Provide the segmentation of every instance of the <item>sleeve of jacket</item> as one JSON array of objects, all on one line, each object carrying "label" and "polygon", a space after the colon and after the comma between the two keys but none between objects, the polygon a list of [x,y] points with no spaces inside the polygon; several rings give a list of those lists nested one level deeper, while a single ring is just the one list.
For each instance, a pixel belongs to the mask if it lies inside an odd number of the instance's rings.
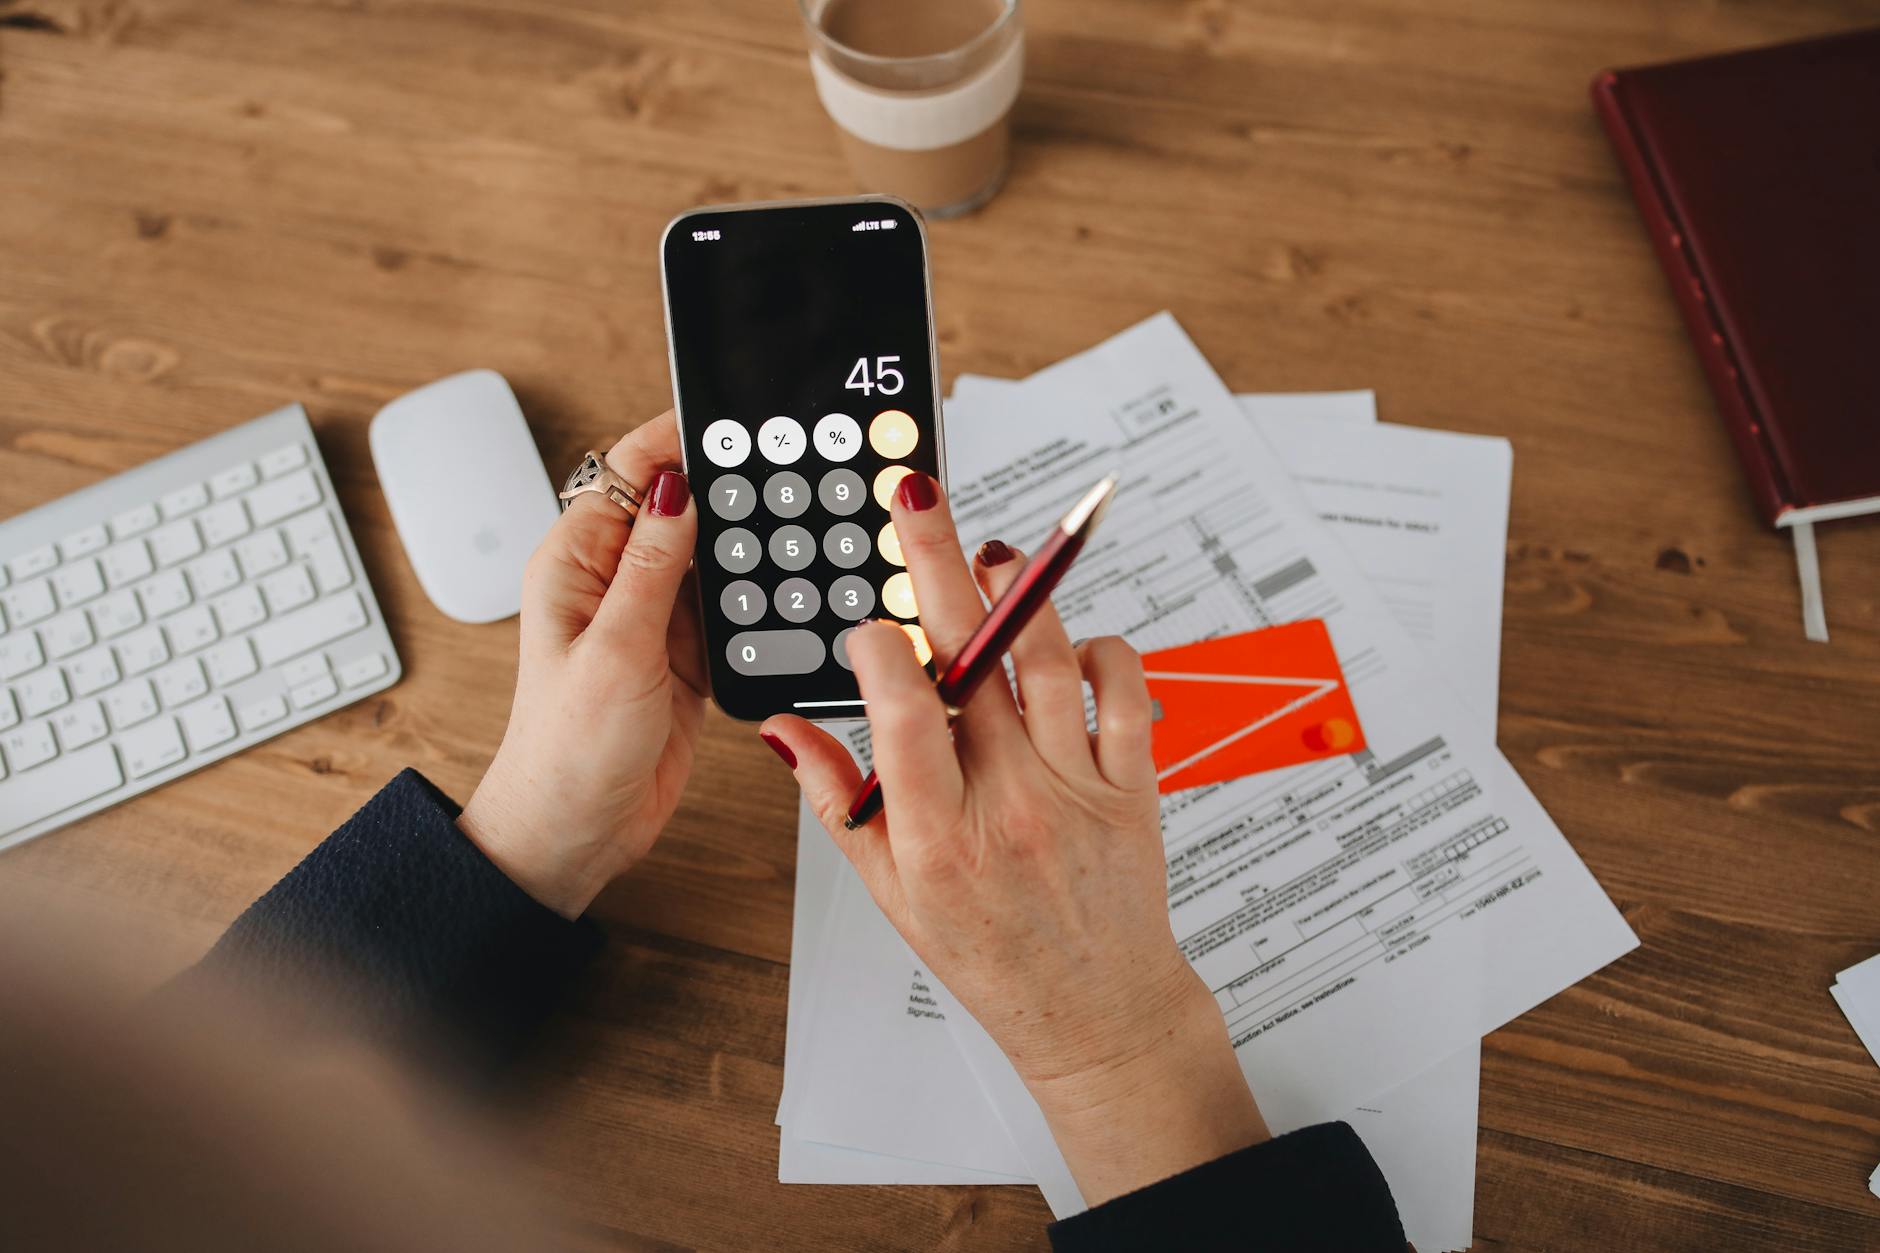
[{"label": "sleeve of jacket", "polygon": [[455,825],[460,808],[421,775],[409,768],[398,775],[237,919],[198,966],[178,980],[180,987],[233,987],[265,1004],[276,1028],[338,1026],[393,1045],[448,1053],[479,1069],[502,1062],[544,1018],[600,944],[600,929],[586,920],[570,922],[533,900],[488,860]]},{"label": "sleeve of jacket", "polygon": [[1117,1253],[1121,1251],[1180,1249],[1187,1253],[1323,1250],[1345,1253],[1404,1253],[1406,1241],[1389,1187],[1364,1144],[1347,1123],[1335,1122],[1304,1128],[1201,1165],[1051,1225],[1050,1238],[1055,1253]]}]

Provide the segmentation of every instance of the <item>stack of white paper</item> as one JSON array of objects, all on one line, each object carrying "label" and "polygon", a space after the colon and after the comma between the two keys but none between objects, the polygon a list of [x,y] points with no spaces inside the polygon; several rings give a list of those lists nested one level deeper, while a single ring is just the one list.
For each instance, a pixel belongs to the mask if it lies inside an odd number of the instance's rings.
[{"label": "stack of white paper", "polygon": [[[1850,1023],[1862,1044],[1876,1061],[1880,1063],[1880,955],[1876,955],[1838,974],[1830,989],[1831,994]],[[1880,1197],[1880,1166],[1870,1175],[1870,1191]]]},{"label": "stack of white paper", "polygon": [[[1327,619],[1370,744],[1366,753],[1168,796],[1163,807],[1174,931],[1215,994],[1262,1111],[1276,1133],[1335,1117],[1351,1122],[1382,1165],[1413,1243],[1428,1251],[1470,1244],[1480,1037],[1631,948],[1636,940],[1493,744],[1510,454],[1506,441],[1376,424],[1372,394],[1231,397],[1170,316],[1162,315],[1020,383],[963,376],[947,409],[949,495],[968,550],[994,536],[1029,545],[1102,473],[1121,471],[1117,503],[1055,598],[1073,637],[1120,632],[1145,651],[1309,616]],[[802,812],[779,1165],[783,1182],[1037,1182],[1060,1217],[1084,1207],[1034,1103],[990,1040],[906,949],[808,811]],[[850,727],[851,747],[866,757],[865,727]]]}]

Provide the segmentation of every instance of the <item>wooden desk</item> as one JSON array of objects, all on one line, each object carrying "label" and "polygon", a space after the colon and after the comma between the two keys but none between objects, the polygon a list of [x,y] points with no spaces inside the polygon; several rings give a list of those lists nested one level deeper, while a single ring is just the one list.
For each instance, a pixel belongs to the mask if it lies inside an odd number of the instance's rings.
[{"label": "wooden desk", "polygon": [[[1804,643],[1788,546],[1758,524],[1684,334],[1584,91],[1597,68],[1808,35],[1874,19],[1856,0],[1274,1],[1031,0],[1029,69],[1011,185],[985,213],[932,230],[945,370],[1019,376],[1170,307],[1236,389],[1377,388],[1385,419],[1509,436],[1516,449],[1500,741],[1643,938],[1641,949],[1487,1040],[1476,1229],[1482,1248],[1880,1248],[1880,1206],[1864,1184],[1880,1153],[1880,1075],[1824,992],[1832,972],[1880,949],[1880,527],[1837,523],[1822,536],[1833,644]],[[391,692],[0,858],[0,883],[67,888],[118,913],[151,981],[189,963],[244,906],[404,763],[466,796],[503,728],[516,628],[449,623],[419,593],[372,478],[365,423],[383,401],[451,370],[491,365],[514,381],[551,469],[669,403],[654,244],[672,213],[694,203],[849,191],[786,0],[352,0],[0,0],[0,513],[13,513],[291,400],[309,409],[408,670]],[[793,861],[792,782],[746,728],[717,719],[701,753],[701,788],[648,864],[596,907],[617,939],[537,1065],[523,1143],[586,1242],[619,1249],[1042,1248],[1046,1210],[1032,1189],[786,1188],[773,1182]]]}]

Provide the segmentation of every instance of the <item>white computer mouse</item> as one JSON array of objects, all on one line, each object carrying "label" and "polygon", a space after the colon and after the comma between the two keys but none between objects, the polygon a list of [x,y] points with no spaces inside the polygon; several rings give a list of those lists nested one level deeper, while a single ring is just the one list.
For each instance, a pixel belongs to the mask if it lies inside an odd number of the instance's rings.
[{"label": "white computer mouse", "polygon": [[505,379],[493,370],[479,369],[453,375],[413,391],[384,406],[370,423],[369,442],[377,475],[408,558],[427,596],[446,616],[468,623],[494,622],[519,613],[524,564],[560,513],[557,498],[518,402]]}]

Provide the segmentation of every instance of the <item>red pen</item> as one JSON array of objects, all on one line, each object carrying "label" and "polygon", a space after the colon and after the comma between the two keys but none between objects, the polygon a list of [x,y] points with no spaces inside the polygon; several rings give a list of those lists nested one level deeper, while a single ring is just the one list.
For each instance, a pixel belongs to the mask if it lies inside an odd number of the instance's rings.
[{"label": "red pen", "polygon": [[[1016,636],[1045,603],[1090,538],[1114,497],[1118,481],[1113,474],[1096,484],[1081,497],[1031,558],[936,682],[937,691],[950,716],[955,717],[983,680],[1002,667],[1002,658]],[[883,801],[879,777],[871,770],[853,799],[844,823],[849,830],[860,828],[881,812]]]}]

